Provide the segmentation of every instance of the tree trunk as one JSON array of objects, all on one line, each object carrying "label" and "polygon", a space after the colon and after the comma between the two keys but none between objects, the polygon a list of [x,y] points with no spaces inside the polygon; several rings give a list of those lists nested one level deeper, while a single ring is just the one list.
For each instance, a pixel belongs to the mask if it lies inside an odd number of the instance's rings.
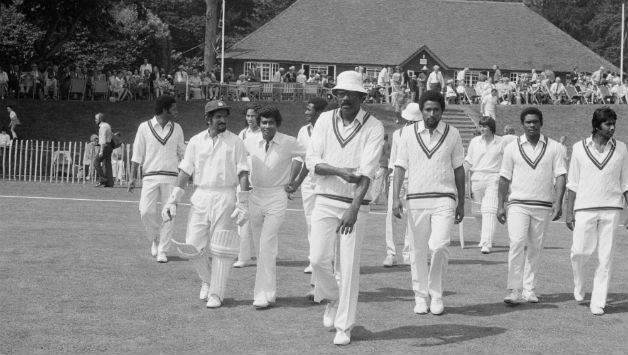
[{"label": "tree trunk", "polygon": [[205,22],[204,54],[204,68],[205,72],[209,72],[215,66],[216,57],[213,45],[215,43],[218,21],[218,4],[219,0],[205,0],[206,5]]}]

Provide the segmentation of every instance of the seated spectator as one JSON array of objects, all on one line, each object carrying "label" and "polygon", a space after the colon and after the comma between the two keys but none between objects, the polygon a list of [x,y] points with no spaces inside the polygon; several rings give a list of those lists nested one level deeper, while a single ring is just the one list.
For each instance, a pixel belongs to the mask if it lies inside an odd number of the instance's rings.
[{"label": "seated spectator", "polygon": [[7,72],[6,73],[0,65],[0,99],[5,99],[8,95],[9,82],[9,78]]},{"label": "seated spectator", "polygon": [[188,79],[188,75],[186,71],[184,69],[183,65],[179,65],[178,68],[178,69],[175,73],[174,78],[174,82],[177,83],[186,83]]},{"label": "seated spectator", "polygon": [[554,98],[553,104],[562,104],[566,97],[566,91],[565,87],[562,83],[560,77],[556,77],[555,82],[551,84],[549,91]]},{"label": "seated spectator", "polygon": [[[51,98],[57,100],[58,98],[58,80],[53,71],[53,67],[48,67],[48,68],[44,75],[44,99]],[[48,96],[51,94],[52,92],[52,96]]]},{"label": "seated spectator", "polygon": [[502,101],[512,102],[512,98],[513,96],[511,87],[507,81],[507,78],[504,76],[502,76],[499,82],[498,82],[494,85],[498,92],[498,98]]},{"label": "seated spectator", "polygon": [[32,72],[24,72],[21,74],[20,83],[20,93],[24,95],[29,95],[31,94],[35,84],[34,83],[34,79],[32,75]]},{"label": "seated spectator", "polygon": [[147,61],[149,60],[145,58],[143,61],[143,64],[140,66],[139,71],[141,73],[145,75],[147,75],[144,73],[148,72],[149,74],[153,72],[153,66]]},{"label": "seated spectator", "polygon": [[119,71],[113,80],[113,84],[111,89],[113,96],[114,94],[115,101],[119,101],[130,100],[131,95],[128,89],[125,81],[123,72]]},{"label": "seated spectator", "polygon": [[451,104],[455,104],[458,96],[455,88],[454,87],[453,79],[449,79],[446,84],[446,90],[445,97],[448,103]]},{"label": "seated spectator", "polygon": [[7,133],[7,129],[3,127],[0,131],[0,154],[1,154],[4,148],[8,148],[11,144],[11,136]]},{"label": "seated spectator", "polygon": [[466,93],[465,88],[466,90],[466,84],[464,80],[460,80],[457,82],[456,91],[456,92],[459,98],[459,101],[462,102],[462,101],[465,97]]},{"label": "seated spectator", "polygon": [[626,89],[626,85],[628,82],[628,78],[624,79],[624,83],[622,84],[619,83],[619,78],[616,78],[613,85],[610,90],[610,93],[613,95],[614,99],[613,101],[616,103],[625,103],[626,101],[626,95],[627,91]]}]

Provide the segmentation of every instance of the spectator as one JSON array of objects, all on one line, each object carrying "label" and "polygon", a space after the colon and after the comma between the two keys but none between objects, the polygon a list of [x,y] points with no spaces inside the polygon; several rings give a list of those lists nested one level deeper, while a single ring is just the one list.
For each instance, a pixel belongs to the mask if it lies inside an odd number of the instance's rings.
[{"label": "spectator", "polygon": [[427,86],[429,90],[438,91],[436,92],[441,92],[441,93],[445,91],[445,81],[438,65],[434,65],[433,70],[430,74],[427,80]]},{"label": "spectator", "polygon": [[234,81],[235,79],[235,75],[233,69],[234,68],[228,68],[225,74],[224,79],[224,83],[229,83]]},{"label": "spectator", "polygon": [[531,72],[531,82],[536,82],[536,81],[538,78],[538,74],[537,74],[535,69],[532,69]]},{"label": "spectator", "polygon": [[378,75],[377,81],[377,85],[382,88],[384,89],[384,98],[386,103],[390,102],[390,93],[389,89],[391,84],[390,72],[389,67],[384,66],[381,70]]},{"label": "spectator", "polygon": [[11,131],[12,136],[13,140],[18,138],[16,131],[17,126],[21,124],[21,123],[16,113],[11,106],[7,105],[6,108],[9,114],[10,120],[9,127]]},{"label": "spectator", "polygon": [[[125,180],[126,175],[125,173],[124,154],[125,150],[125,145],[121,144],[118,148],[113,149],[111,157],[112,171],[112,175],[116,182],[122,184]],[[120,136],[119,132],[117,132],[113,135]]]},{"label": "spectator", "polygon": [[52,92],[52,96],[51,98],[57,100],[58,98],[58,80],[53,70],[53,67],[48,67],[48,68],[44,75],[44,98],[50,98],[50,93]]},{"label": "spectator", "polygon": [[279,68],[274,74],[271,81],[274,82],[282,82],[284,71],[285,71],[284,68]]},{"label": "spectator", "polygon": [[447,101],[448,104],[455,104],[458,96],[454,87],[453,79],[449,79],[447,82],[446,87],[446,92],[445,97]]},{"label": "spectator", "polygon": [[203,85],[202,80],[197,69],[193,69],[192,74],[189,78],[190,99],[202,99],[201,91],[202,83]]},{"label": "spectator", "polygon": [[466,74],[469,70],[468,66],[467,68],[466,66],[465,68],[457,73],[456,80],[458,82],[463,81],[464,83],[466,75]]},{"label": "spectator", "polygon": [[507,101],[509,103],[511,102],[512,96],[511,88],[507,81],[506,77],[501,77],[500,81],[496,83],[495,87],[497,90],[499,99],[503,101]]},{"label": "spectator", "polygon": [[417,75],[415,72],[410,78],[408,82],[408,88],[410,95],[410,102],[418,102],[419,92]]},{"label": "spectator", "polygon": [[188,79],[188,75],[186,71],[184,69],[183,65],[179,65],[178,68],[178,69],[175,73],[174,78],[174,82],[177,83],[186,83]]},{"label": "spectator", "polygon": [[5,72],[1,66],[0,67],[0,99],[4,99],[8,96],[9,82],[9,77],[6,71]]},{"label": "spectator", "polygon": [[457,82],[456,91],[457,95],[460,100],[464,99],[464,98],[466,94],[466,87],[465,82],[464,80],[460,80]]},{"label": "spectator", "polygon": [[[6,128],[2,127],[0,130],[0,148],[2,148],[9,147],[11,144],[11,136],[8,135],[6,131]],[[3,149],[0,149],[0,153],[2,153]]]},{"label": "spectator", "polygon": [[566,96],[566,91],[565,87],[562,83],[560,77],[557,77],[555,82],[551,84],[550,91],[550,92],[554,98],[553,101],[554,104],[561,104]]},{"label": "spectator", "polygon": [[492,89],[490,95],[486,95],[482,97],[481,105],[480,109],[483,116],[487,116],[492,118],[497,122],[496,113],[496,108],[498,104],[498,89]]},{"label": "spectator", "polygon": [[141,73],[146,73],[147,70],[150,73],[154,72],[153,71],[153,66],[147,61],[149,60],[145,58],[143,61],[143,64],[140,66],[139,71]]},{"label": "spectator", "polygon": [[390,81],[391,85],[391,103],[395,110],[395,113],[400,113],[401,109],[399,104],[400,100],[400,96],[403,94],[402,90],[402,81],[401,68],[400,66],[396,66],[393,74]]},{"label": "spectator", "polygon": [[604,78],[603,77],[605,69],[602,65],[598,70],[592,73],[591,77],[591,81],[593,84],[594,85],[599,85]]},{"label": "spectator", "polygon": [[97,156],[99,148],[98,143],[98,135],[92,134],[90,137],[90,141],[85,145],[85,149],[83,157],[83,161],[84,173],[87,177],[91,177],[94,172],[94,160]]},{"label": "spectator", "polygon": [[428,67],[424,66],[419,73],[417,77],[418,87],[418,94],[416,99],[418,100],[421,95],[427,90],[427,68]]},{"label": "spectator", "polygon": [[300,83],[301,84],[305,84],[307,80],[307,76],[303,73],[305,72],[304,69],[300,69],[296,78],[296,82]]},{"label": "spectator", "polygon": [[493,65],[493,71],[494,73],[493,78],[493,82],[497,83],[500,81],[502,77],[501,72],[498,65]]},{"label": "spectator", "polygon": [[94,162],[96,173],[97,175],[98,187],[104,186],[105,187],[113,187],[113,177],[111,161],[111,156],[113,148],[111,141],[112,141],[112,132],[111,127],[105,120],[105,116],[102,112],[95,115],[95,123],[99,125],[99,138],[100,148]]},{"label": "spectator", "polygon": [[284,74],[283,79],[284,82],[296,82],[296,76],[297,78],[296,70],[295,66],[290,66],[287,73]]}]

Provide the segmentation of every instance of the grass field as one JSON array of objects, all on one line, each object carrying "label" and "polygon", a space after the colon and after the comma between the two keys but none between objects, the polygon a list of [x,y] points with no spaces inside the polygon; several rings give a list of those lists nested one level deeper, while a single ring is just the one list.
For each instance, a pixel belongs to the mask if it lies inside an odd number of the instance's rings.
[{"label": "grass field", "polygon": [[[381,262],[384,256],[384,216],[379,209],[370,215],[362,253],[360,291],[356,326],[353,331],[352,344],[341,349],[331,344],[334,333],[322,327],[323,306],[311,303],[303,297],[308,289],[309,276],[301,272],[306,265],[307,243],[304,233],[305,223],[298,198],[290,203],[286,222],[280,232],[277,306],[265,311],[257,311],[251,306],[255,267],[232,270],[224,307],[210,311],[197,298],[200,284],[188,260],[172,255],[168,264],[157,264],[150,255],[138,214],[139,191],[129,195],[123,188],[95,189],[88,185],[1,182],[0,201],[4,211],[0,220],[0,354],[108,353],[113,354],[198,354],[362,354],[366,353],[487,354],[625,354],[628,318],[628,233],[623,228],[618,237],[607,314],[600,317],[591,315],[586,302],[579,304],[572,299],[572,280],[569,253],[571,237],[563,223],[551,223],[538,277],[539,304],[507,308],[502,302],[506,287],[507,239],[503,226],[498,228],[495,251],[489,255],[482,255],[476,245],[479,240],[477,223],[468,217],[465,221],[466,249],[459,248],[457,232],[452,237],[451,258],[445,284],[445,315],[414,315],[409,267],[382,268]],[[176,225],[175,239],[183,240],[188,207],[182,207]],[[589,298],[595,258],[588,265],[586,289]]]}]

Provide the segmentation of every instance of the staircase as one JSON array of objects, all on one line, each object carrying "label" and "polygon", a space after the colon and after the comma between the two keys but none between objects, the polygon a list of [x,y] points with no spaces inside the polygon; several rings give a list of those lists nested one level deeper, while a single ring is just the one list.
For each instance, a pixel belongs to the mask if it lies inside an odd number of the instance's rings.
[{"label": "staircase", "polygon": [[477,129],[475,122],[471,118],[464,110],[449,106],[444,112],[441,120],[456,127],[459,130],[465,149],[467,148],[470,141],[475,135],[474,134]]}]

